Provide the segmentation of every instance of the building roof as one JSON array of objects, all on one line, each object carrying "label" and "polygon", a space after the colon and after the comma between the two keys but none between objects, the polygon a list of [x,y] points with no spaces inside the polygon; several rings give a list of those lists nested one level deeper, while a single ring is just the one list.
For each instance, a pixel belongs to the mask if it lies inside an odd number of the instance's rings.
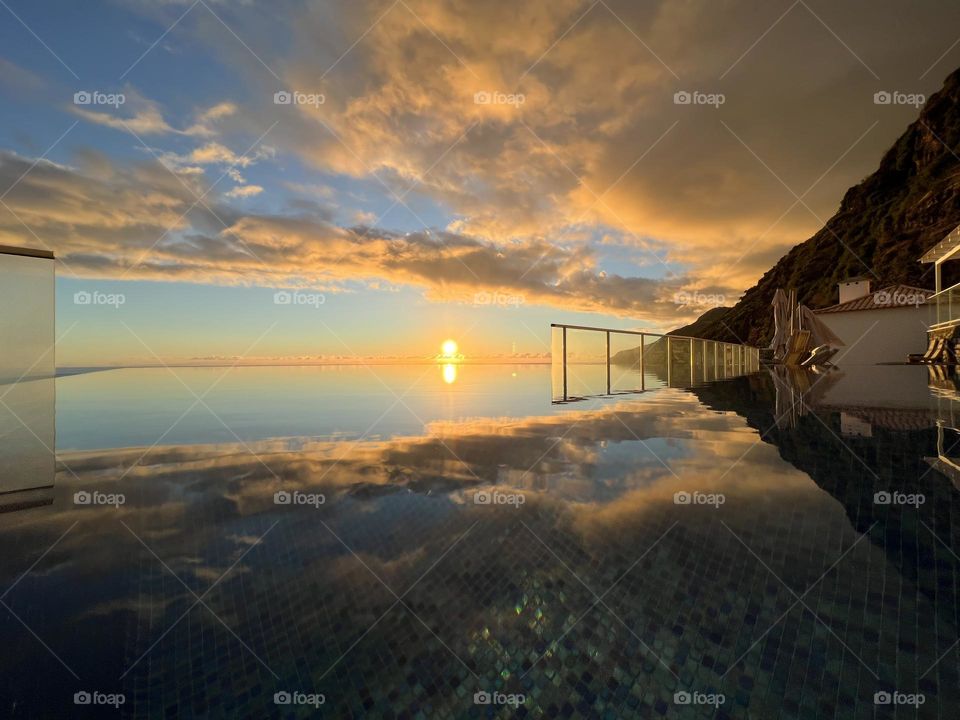
[{"label": "building roof", "polygon": [[867,294],[849,301],[813,311],[817,314],[867,310],[874,310],[923,305],[932,294],[932,290],[919,288],[902,284],[897,284]]},{"label": "building roof", "polygon": [[4,254],[25,256],[48,259],[54,259],[54,255],[52,251],[39,249],[2,245],[0,245],[0,254]]},{"label": "building roof", "polygon": [[920,259],[920,263],[933,263],[938,261],[945,256],[955,251],[960,245],[960,226],[958,226],[936,245],[928,250]]}]

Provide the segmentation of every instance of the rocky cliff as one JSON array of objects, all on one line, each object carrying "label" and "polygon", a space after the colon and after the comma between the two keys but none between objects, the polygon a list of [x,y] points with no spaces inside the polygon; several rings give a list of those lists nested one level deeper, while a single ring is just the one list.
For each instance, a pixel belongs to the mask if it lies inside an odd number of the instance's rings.
[{"label": "rocky cliff", "polygon": [[918,264],[918,258],[960,223],[960,69],[947,78],[942,89],[929,98],[921,113],[883,157],[876,171],[846,192],[839,209],[815,235],[786,253],[735,306],[723,312],[710,312],[695,322],[697,336],[733,342],[741,341],[762,346],[768,343],[772,333],[770,302],[776,288],[796,289],[799,301],[815,309],[836,303],[837,283],[852,276],[869,275],[874,288],[900,283],[929,288],[934,287],[932,266]]}]

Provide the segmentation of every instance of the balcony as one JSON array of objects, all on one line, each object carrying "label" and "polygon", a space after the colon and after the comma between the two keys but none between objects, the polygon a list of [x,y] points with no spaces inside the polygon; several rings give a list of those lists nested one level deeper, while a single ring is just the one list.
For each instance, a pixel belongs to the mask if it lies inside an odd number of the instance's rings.
[{"label": "balcony", "polygon": [[934,331],[951,327],[960,324],[960,282],[950,287],[942,290],[929,297],[927,302],[936,305],[936,321],[930,326],[930,330]]}]

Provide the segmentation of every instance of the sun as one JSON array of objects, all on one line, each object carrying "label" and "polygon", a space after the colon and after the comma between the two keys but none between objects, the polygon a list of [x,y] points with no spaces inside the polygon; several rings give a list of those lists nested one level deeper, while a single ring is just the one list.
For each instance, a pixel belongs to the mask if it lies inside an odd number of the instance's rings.
[{"label": "sun", "polygon": [[442,343],[441,350],[442,356],[446,358],[451,358],[456,357],[458,350],[458,344],[452,339],[447,339]]}]

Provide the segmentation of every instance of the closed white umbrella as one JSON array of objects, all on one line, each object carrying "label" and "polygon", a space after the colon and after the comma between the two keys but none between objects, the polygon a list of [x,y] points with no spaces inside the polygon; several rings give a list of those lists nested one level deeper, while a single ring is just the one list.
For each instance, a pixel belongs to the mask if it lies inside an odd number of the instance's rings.
[{"label": "closed white umbrella", "polygon": [[782,289],[778,288],[775,292],[771,304],[773,311],[775,328],[774,335],[769,347],[774,353],[775,359],[781,359],[786,352],[787,343],[791,333],[790,327],[790,320],[791,312],[788,297]]},{"label": "closed white umbrella", "polygon": [[819,320],[819,317],[810,309],[805,306],[800,306],[801,323],[803,328],[810,331],[811,335],[812,345],[815,347],[826,345],[836,347],[843,346],[846,344],[835,334],[834,334],[826,324]]}]

